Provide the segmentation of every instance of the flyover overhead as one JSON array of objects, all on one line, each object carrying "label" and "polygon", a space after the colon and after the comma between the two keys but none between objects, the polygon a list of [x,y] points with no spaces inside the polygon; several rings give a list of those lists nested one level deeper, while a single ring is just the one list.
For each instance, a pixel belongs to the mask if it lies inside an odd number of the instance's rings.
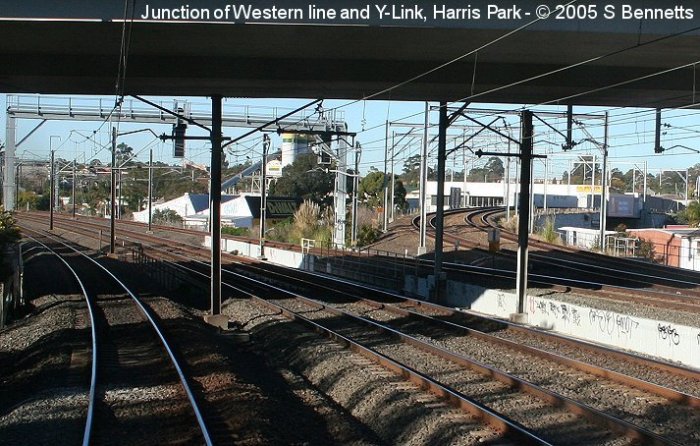
[{"label": "flyover overhead", "polygon": [[[285,18],[265,16],[233,19],[231,6],[222,1],[208,0],[135,2],[136,8],[125,16],[123,1],[98,1],[0,0],[0,91],[64,94],[114,94],[124,27],[130,35],[124,89],[126,94],[267,97],[360,98],[396,85],[485,45],[479,52],[376,97],[395,100],[458,100],[476,94],[476,102],[540,103],[566,98],[557,103],[626,106],[667,107],[689,106],[695,102],[697,74],[694,63],[700,61],[700,11],[659,0],[629,2],[610,0],[598,6],[562,12],[581,18],[563,18],[553,2],[522,0],[502,11],[511,18],[490,13],[487,1],[418,1],[395,10],[392,16],[380,17],[380,5],[357,1],[322,2],[324,8],[355,8],[368,17],[347,20],[311,17],[310,3],[297,0],[238,3],[233,5],[271,10],[272,6],[289,9]],[[585,64],[508,88],[499,88],[588,60]],[[537,5],[548,4],[553,14],[537,22]],[[598,89],[669,70],[674,71],[612,88]],[[216,20],[213,13],[229,6],[229,19]],[[441,8],[456,10],[460,18],[449,18]],[[303,16],[295,19],[290,10],[301,9]],[[171,20],[160,20],[166,12]]]}]

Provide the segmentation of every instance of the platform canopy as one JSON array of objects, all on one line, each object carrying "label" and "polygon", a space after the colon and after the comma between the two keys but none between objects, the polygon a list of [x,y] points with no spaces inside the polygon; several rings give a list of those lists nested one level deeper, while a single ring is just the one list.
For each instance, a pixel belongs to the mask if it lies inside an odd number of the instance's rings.
[{"label": "platform canopy", "polygon": [[[693,63],[700,60],[699,11],[660,0],[627,2],[610,0],[594,8],[572,1],[574,8],[559,12],[553,2],[521,0],[518,6],[496,11],[489,8],[487,1],[418,1],[401,8],[405,2],[383,5],[354,0],[323,2],[289,0],[234,3],[212,0],[166,1],[62,0],[0,0],[0,91],[63,94],[114,94],[121,48],[128,48],[125,93],[157,95],[202,95],[221,94],[225,96],[359,98],[400,83],[483,46],[483,48],[435,72],[377,97],[396,100],[455,100],[482,93],[473,100],[483,102],[540,103],[560,99],[559,103],[661,107],[686,106],[693,102],[699,76]],[[579,63],[576,67],[507,88],[502,87]],[[540,21],[541,5],[548,6],[552,14]],[[309,7],[314,3],[322,3],[323,15]],[[355,14],[356,18],[339,18],[344,9]],[[639,79],[668,69],[666,74]],[[618,87],[590,91],[620,83]],[[121,45],[124,30],[127,45]]]}]

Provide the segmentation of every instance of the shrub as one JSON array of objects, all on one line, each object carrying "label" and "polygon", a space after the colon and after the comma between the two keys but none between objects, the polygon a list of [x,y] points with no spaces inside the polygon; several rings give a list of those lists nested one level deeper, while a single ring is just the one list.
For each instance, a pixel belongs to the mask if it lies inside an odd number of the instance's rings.
[{"label": "shrub", "polygon": [[228,226],[226,226],[221,228],[221,233],[226,235],[239,236],[247,237],[250,236],[250,230],[247,228],[243,228]]},{"label": "shrub", "polygon": [[381,237],[382,233],[380,229],[375,227],[371,225],[363,225],[359,227],[357,235],[357,246],[365,246],[375,242]]}]

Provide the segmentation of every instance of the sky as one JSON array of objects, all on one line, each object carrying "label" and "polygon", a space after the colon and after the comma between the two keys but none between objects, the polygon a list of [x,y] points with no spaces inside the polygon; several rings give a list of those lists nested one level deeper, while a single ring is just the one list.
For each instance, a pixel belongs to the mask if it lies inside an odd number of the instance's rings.
[{"label": "sky", "polygon": [[[583,122],[583,129],[576,127],[573,140],[580,142],[574,149],[566,153],[562,151],[563,137],[541,122],[535,119],[535,152],[548,155],[547,176],[561,178],[562,173],[570,168],[572,160],[581,155],[602,155],[600,147],[604,138],[604,113],[609,113],[609,141],[610,167],[626,171],[636,166],[642,170],[646,161],[650,173],[655,174],[661,169],[683,170],[700,162],[700,112],[689,110],[664,111],[662,119],[663,127],[662,146],[669,149],[662,154],[654,154],[655,115],[653,110],[611,107],[574,107],[574,114],[593,114],[597,116]],[[350,132],[355,132],[362,147],[360,170],[364,175],[372,166],[384,171],[385,136],[387,120],[392,123],[389,129],[389,145],[396,142],[395,171],[401,172],[405,158],[419,153],[425,106],[424,102],[325,100],[322,105],[326,113],[334,111],[342,113]],[[57,158],[76,159],[81,162],[97,158],[107,163],[110,151],[103,147],[109,144],[110,122],[47,121],[16,150],[20,159],[48,159],[51,144]],[[172,142],[161,142],[148,132],[120,137],[119,141],[133,147],[139,161],[147,161],[150,147],[154,152],[154,160],[169,163],[180,163],[172,157]],[[236,99],[224,99],[224,115],[248,106],[257,112],[268,113],[272,107],[278,107],[280,114],[308,103],[310,99]],[[258,133],[229,148],[226,159],[232,164],[245,162],[247,158],[260,159],[262,135]],[[502,132],[507,132],[503,122],[508,122],[514,139],[518,139],[519,117],[493,111],[470,115],[483,123],[495,122]],[[487,151],[506,152],[507,140],[489,132],[483,132],[467,143],[471,150],[482,149]],[[447,170],[460,171],[483,165],[487,159],[478,159],[468,150],[458,149],[448,157]],[[186,159],[201,165],[209,165],[210,150],[208,141],[187,141]],[[465,120],[458,120],[448,134],[448,150],[476,132],[476,126]],[[118,123],[120,134],[149,127],[157,134],[170,133],[170,126],[123,123]],[[40,121],[20,118],[17,122],[17,142],[24,138]],[[493,109],[515,111],[523,108],[524,104],[471,104],[470,109]],[[177,98],[190,102],[195,110],[210,111],[209,98]],[[20,95],[22,103],[57,100],[55,96]],[[0,95],[0,121],[5,122],[8,97],[16,101],[18,96]],[[535,111],[564,113],[565,107],[525,105]],[[551,117],[544,120],[561,132],[565,132],[565,118]],[[98,97],[73,96],[73,104],[97,104]],[[430,140],[437,134],[437,112],[431,112]],[[249,129],[224,128],[225,136],[236,137]],[[544,162],[538,160],[535,164],[535,177],[545,177]],[[187,135],[207,136],[204,131],[190,125]],[[149,106],[127,97],[126,104],[145,109]],[[272,148],[279,149],[282,139],[272,132]],[[106,96],[101,98],[104,106],[111,108],[115,98]],[[174,98],[149,97],[150,100],[172,104]],[[430,163],[434,163],[436,140],[431,145]],[[5,125],[0,125],[0,141],[5,141]],[[353,163],[353,156],[348,156],[348,162]],[[510,150],[516,151],[514,143]]]}]

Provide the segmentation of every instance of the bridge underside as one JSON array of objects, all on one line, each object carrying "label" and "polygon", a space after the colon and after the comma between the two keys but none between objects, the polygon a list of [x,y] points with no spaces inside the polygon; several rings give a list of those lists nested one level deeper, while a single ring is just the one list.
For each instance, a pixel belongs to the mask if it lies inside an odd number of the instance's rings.
[{"label": "bridge underside", "polygon": [[[155,95],[200,96],[215,94],[242,97],[299,97],[358,98],[396,84],[457,57],[506,33],[501,30],[437,29],[304,26],[179,24],[137,24],[133,26],[126,77],[126,93]],[[540,103],[563,98],[700,60],[700,35],[678,36],[633,49],[521,85],[489,92],[493,89],[658,38],[652,35],[524,30],[480,52],[476,61],[473,55],[379,97],[389,100],[456,100],[481,93],[474,102]],[[122,28],[120,23],[30,22],[2,22],[0,32],[0,91],[63,94],[114,94]],[[593,105],[665,107],[686,106],[694,101],[696,74],[693,66],[660,76],[567,99],[558,103]]]}]

